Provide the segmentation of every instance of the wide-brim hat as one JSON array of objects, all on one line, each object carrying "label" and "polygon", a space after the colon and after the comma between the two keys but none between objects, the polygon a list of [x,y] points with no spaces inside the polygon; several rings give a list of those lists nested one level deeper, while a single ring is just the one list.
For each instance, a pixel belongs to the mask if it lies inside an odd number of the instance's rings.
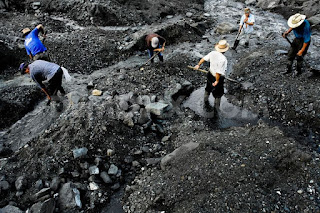
[{"label": "wide-brim hat", "polygon": [[30,28],[24,28],[22,31],[23,36],[30,32],[31,31]]},{"label": "wide-brim hat", "polygon": [[296,28],[300,26],[304,21],[306,18],[306,16],[298,13],[296,14],[291,16],[288,20],[288,26],[292,28]]},{"label": "wide-brim hat", "polygon": [[153,37],[151,40],[151,46],[154,48],[158,47],[159,43],[159,39],[157,37]]},{"label": "wide-brim hat", "polygon": [[225,52],[229,49],[229,45],[226,40],[220,40],[215,46],[216,51],[221,52]]}]

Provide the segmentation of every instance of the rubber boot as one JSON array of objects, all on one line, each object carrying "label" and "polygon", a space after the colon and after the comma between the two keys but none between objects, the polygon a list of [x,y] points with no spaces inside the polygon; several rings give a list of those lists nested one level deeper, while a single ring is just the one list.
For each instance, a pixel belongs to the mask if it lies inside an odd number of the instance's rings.
[{"label": "rubber boot", "polygon": [[159,59],[162,63],[164,61],[163,58],[163,56],[159,54]]},{"label": "rubber boot", "polygon": [[208,101],[210,93],[206,91],[205,90],[204,97],[204,104],[205,106],[209,106],[210,104],[209,103],[209,99]]},{"label": "rubber boot", "polygon": [[215,98],[214,108],[215,112],[216,116],[217,114],[220,110],[220,108],[221,98]]},{"label": "rubber boot", "polygon": [[287,70],[281,74],[288,74],[292,72],[292,69],[293,61],[289,61],[287,65]]},{"label": "rubber boot", "polygon": [[297,59],[297,66],[296,70],[297,68],[297,72],[296,76],[298,76],[302,74],[302,71],[303,59],[300,55]]}]

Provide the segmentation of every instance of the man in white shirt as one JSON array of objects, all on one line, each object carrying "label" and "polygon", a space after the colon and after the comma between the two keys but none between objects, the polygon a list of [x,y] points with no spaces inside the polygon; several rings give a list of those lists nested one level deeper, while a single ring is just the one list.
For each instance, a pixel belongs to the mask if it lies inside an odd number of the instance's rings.
[{"label": "man in white shirt", "polygon": [[[249,8],[245,8],[244,11],[245,14],[241,17],[240,23],[239,32],[241,32],[240,36],[240,39],[244,39],[245,41],[245,46],[248,47],[249,45],[249,43],[250,37],[253,32],[253,27],[255,20],[254,15],[252,15],[250,10]],[[242,28],[243,30],[241,33]]]},{"label": "man in white shirt", "polygon": [[210,69],[207,75],[207,82],[204,95],[204,100],[205,106],[209,106],[209,101],[208,101],[210,93],[212,93],[212,94],[215,99],[215,108],[217,111],[220,107],[220,100],[224,93],[224,78],[227,67],[227,59],[224,55],[225,52],[229,49],[229,45],[226,40],[222,40],[217,44],[215,46],[215,51],[210,52],[210,53],[203,57],[195,67],[195,69],[199,69],[202,63],[206,62],[204,61],[210,62]]}]

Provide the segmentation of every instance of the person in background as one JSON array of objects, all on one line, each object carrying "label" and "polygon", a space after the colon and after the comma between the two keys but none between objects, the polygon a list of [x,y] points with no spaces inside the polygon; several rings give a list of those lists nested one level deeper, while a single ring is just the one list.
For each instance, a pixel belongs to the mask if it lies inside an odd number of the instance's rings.
[{"label": "person in background", "polygon": [[25,38],[25,42],[24,43],[26,51],[31,60],[35,61],[36,60],[40,59],[48,61],[50,61],[50,60],[47,49],[44,45],[40,40],[38,36],[40,31],[45,39],[46,37],[46,36],[43,25],[39,24],[32,31],[28,28],[24,28],[22,31],[23,37]]},{"label": "person in background", "polygon": [[[155,33],[153,33],[146,36],[146,42],[147,48],[149,55],[150,58],[152,58],[155,52],[159,52],[158,55],[160,61],[163,62],[163,56],[162,52],[163,52],[165,47],[166,39],[159,35]],[[153,58],[151,61],[152,63],[154,62]]]},{"label": "person in background", "polygon": [[[244,39],[245,41],[245,46],[248,47],[249,45],[249,43],[250,37],[254,30],[253,26],[255,22],[255,19],[253,14],[251,14],[251,12],[249,8],[245,8],[244,11],[244,15],[241,17],[239,30],[238,30],[240,34],[240,39]],[[242,28],[244,30],[241,32]]]},{"label": "person in background", "polygon": [[[62,86],[62,76],[64,72],[60,66],[54,63],[49,62],[42,60],[37,60],[32,63],[28,65],[27,63],[22,63],[19,68],[19,69],[22,75],[23,74],[28,73],[37,85],[46,95],[48,99],[48,104],[50,104],[51,99],[52,101],[52,96],[56,95],[59,90],[61,94],[65,94],[65,92]],[[43,81],[45,81],[47,80],[49,84],[47,89],[47,87],[43,84]]]}]

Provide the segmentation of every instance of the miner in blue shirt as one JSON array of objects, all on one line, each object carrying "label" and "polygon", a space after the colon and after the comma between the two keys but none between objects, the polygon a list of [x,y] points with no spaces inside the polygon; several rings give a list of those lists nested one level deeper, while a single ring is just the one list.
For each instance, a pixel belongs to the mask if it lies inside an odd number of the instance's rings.
[{"label": "miner in blue shirt", "polygon": [[288,20],[288,24],[290,28],[285,32],[283,33],[283,37],[285,37],[292,31],[293,31],[296,38],[292,41],[291,47],[288,53],[288,59],[289,61],[287,67],[287,71],[283,74],[287,74],[292,72],[292,67],[295,57],[297,57],[297,75],[300,75],[301,73],[302,66],[303,62],[303,57],[307,52],[308,49],[311,42],[311,32],[310,23],[306,20],[306,16],[298,13],[289,18]]},{"label": "miner in blue shirt", "polygon": [[23,36],[25,39],[24,46],[25,44],[26,51],[30,58],[30,59],[34,61],[40,59],[48,61],[50,61],[48,53],[46,48],[40,40],[38,36],[39,32],[41,32],[42,33],[44,38],[46,37],[43,25],[39,24],[38,26],[31,31],[29,28],[25,28],[22,30]]}]

